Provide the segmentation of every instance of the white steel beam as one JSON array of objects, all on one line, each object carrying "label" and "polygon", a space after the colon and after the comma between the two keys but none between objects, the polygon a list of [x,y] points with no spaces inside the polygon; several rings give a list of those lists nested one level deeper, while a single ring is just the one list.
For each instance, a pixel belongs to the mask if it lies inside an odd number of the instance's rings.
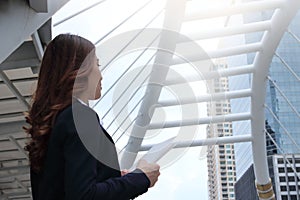
[{"label": "white steel beam", "polygon": [[29,104],[19,91],[10,80],[7,76],[4,71],[0,69],[0,78],[4,81],[7,86],[18,99],[20,102],[21,103],[25,106],[25,108],[29,109],[30,105]]},{"label": "white steel beam", "polygon": [[[179,57],[174,57],[173,60],[172,65],[182,64],[185,63],[190,62],[194,62],[207,59],[224,57],[237,55],[255,52],[261,51],[263,49],[262,44],[263,43],[258,42],[256,43],[248,44],[237,46],[226,48],[224,48],[217,50],[205,52],[190,52],[190,55],[185,55],[187,56],[183,59]],[[182,43],[178,45],[178,48],[187,48],[185,47],[180,47],[181,44],[185,44],[186,43]]]},{"label": "white steel beam", "polygon": [[[286,29],[300,7],[300,0],[285,0],[284,5],[281,9],[276,10],[272,18],[272,30],[265,33],[262,39],[263,51],[259,52],[254,59],[254,63],[255,71],[253,76],[252,87],[253,92],[251,101],[252,105],[251,110],[252,117],[251,124],[253,139],[252,146],[254,165],[254,169],[257,185],[267,185],[270,181],[268,167],[267,162],[266,145],[264,129],[265,125],[264,106],[265,102],[267,77],[269,66],[271,62],[276,49]],[[274,1],[269,1],[270,5],[274,3]],[[265,198],[260,197],[261,200]]]},{"label": "white steel beam", "polygon": [[37,57],[37,54],[34,45],[32,41],[25,41],[0,64],[0,68],[3,70],[13,69],[29,67],[33,67],[38,66],[40,65],[40,61]]},{"label": "white steel beam", "polygon": [[12,1],[1,1],[1,7],[5,8],[5,12],[0,12],[0,27],[6,27],[0,29],[0,42],[1,46],[6,48],[0,48],[0,64],[4,60],[19,46],[34,32],[47,21],[52,17],[55,12],[65,4],[69,0],[54,0],[48,1],[48,13],[36,13],[33,9],[29,7],[27,1],[21,0],[16,0]]},{"label": "white steel beam", "polygon": [[[252,137],[251,134],[248,135],[229,136],[223,137],[210,138],[204,139],[200,139],[189,141],[179,141],[174,143],[176,143],[174,147],[175,148],[194,147],[210,145],[228,144],[246,142],[250,142],[252,141]],[[150,144],[146,145],[142,145],[140,149],[140,151],[148,151],[151,147],[155,145],[156,144]]]},{"label": "white steel beam", "polygon": [[161,107],[172,106],[189,104],[193,103],[197,103],[213,101],[226,100],[237,98],[250,97],[252,93],[251,90],[252,89],[245,89],[241,90],[215,93],[204,95],[198,96],[195,98],[196,97],[184,98],[180,99],[180,101],[177,99],[159,100],[157,105],[155,106],[157,107]]},{"label": "white steel beam", "polygon": [[25,131],[22,128],[22,127],[27,125],[25,121],[24,115],[23,117],[22,115],[22,119],[14,120],[16,121],[11,121],[9,122],[5,120],[6,121],[2,122],[0,120],[0,135],[1,137],[11,135],[9,134],[16,133],[20,133]]},{"label": "white steel beam", "polygon": [[271,29],[271,21],[269,20],[267,21],[263,21],[246,24],[244,24],[240,26],[230,26],[219,28],[203,30],[201,29],[196,29],[189,33],[185,34],[188,37],[180,37],[178,42],[180,43],[184,42],[188,42],[188,39],[195,40],[200,40],[213,38],[229,36],[240,34],[244,34],[253,32],[257,32],[269,30]]},{"label": "white steel beam", "polygon": [[26,153],[24,149],[13,136],[9,135],[11,136],[8,137],[9,139],[17,148],[25,157],[28,161],[29,159],[28,154]]},{"label": "white steel beam", "polygon": [[31,196],[32,193],[30,191],[26,191],[24,192],[18,192],[6,193],[1,195],[0,194],[1,198],[14,199],[21,199],[17,197],[21,196],[28,195],[28,197],[32,197]]},{"label": "white steel beam", "polygon": [[[1,172],[5,171],[14,170],[29,170],[30,168],[27,164],[26,166],[24,165],[22,166],[16,166],[2,167],[0,169]],[[3,177],[1,176],[0,176],[1,178]]]},{"label": "white steel beam", "polygon": [[29,188],[25,186],[19,179],[15,177],[14,180],[15,178],[15,183],[21,187],[23,189],[27,191],[30,191],[27,189]]},{"label": "white steel beam", "polygon": [[48,12],[48,0],[29,0],[29,4],[31,8],[32,7],[36,12],[44,12],[44,13]]},{"label": "white steel beam", "polygon": [[33,42],[33,43],[35,47],[36,52],[40,61],[42,61],[42,56],[43,58],[44,51],[39,35],[37,31],[36,31],[31,35]]},{"label": "white steel beam", "polygon": [[25,167],[21,169],[16,170],[18,171],[14,170],[17,172],[11,173],[1,173],[4,175],[0,175],[0,179],[11,178],[21,176],[28,175],[30,171],[30,167],[28,166],[29,167]]},{"label": "white steel beam", "polygon": [[154,129],[169,128],[186,126],[199,125],[203,124],[220,123],[236,121],[250,120],[251,118],[251,114],[249,113],[233,113],[235,114],[220,115],[202,118],[191,119],[177,120],[172,121],[162,122],[151,123],[148,127],[149,130]]},{"label": "white steel beam", "polygon": [[177,77],[167,77],[166,82],[165,80],[164,85],[171,85],[185,83],[188,81],[189,83],[204,80],[206,80],[218,78],[232,76],[246,74],[255,72],[254,71],[254,66],[252,65],[246,65],[244,66],[232,67],[224,69],[221,69],[214,71],[203,72],[201,75],[196,74],[188,75],[185,78],[186,80],[179,79],[179,81]]},{"label": "white steel beam", "polygon": [[246,3],[236,4],[226,7],[218,7],[210,9],[200,9],[193,13],[189,13],[185,16],[184,20],[187,21],[204,19],[208,18],[212,18],[226,16],[230,16],[238,14],[244,14],[248,12],[257,12],[266,10],[270,10],[274,9],[279,8],[285,5],[285,0],[275,0],[269,1],[265,0],[263,1],[259,1]]},{"label": "white steel beam", "polygon": [[[129,169],[133,163],[136,157],[139,150],[144,137],[146,133],[147,127],[150,122],[154,112],[154,110],[150,108],[157,103],[162,87],[161,82],[162,84],[165,79],[170,68],[167,67],[161,67],[162,65],[167,66],[171,65],[173,53],[166,53],[165,50],[169,52],[174,52],[176,47],[176,41],[178,41],[178,33],[180,29],[185,9],[185,0],[168,0],[166,5],[165,18],[163,29],[159,43],[158,48],[157,54],[153,66],[148,85],[146,89],[145,97],[141,104],[138,116],[133,126],[132,132],[128,141],[128,144],[121,159],[121,169]],[[170,30],[174,32],[170,32]]]}]

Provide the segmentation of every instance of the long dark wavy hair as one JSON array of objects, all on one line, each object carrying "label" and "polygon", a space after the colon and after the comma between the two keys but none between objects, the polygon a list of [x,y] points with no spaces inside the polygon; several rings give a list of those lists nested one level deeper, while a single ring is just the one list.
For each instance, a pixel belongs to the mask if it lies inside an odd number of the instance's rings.
[{"label": "long dark wavy hair", "polygon": [[[30,140],[26,145],[24,149],[29,152],[30,166],[33,171],[38,172],[42,170],[48,142],[52,127],[54,124],[57,114],[66,107],[72,104],[72,96],[80,94],[84,90],[86,89],[88,76],[92,68],[90,59],[91,55],[95,55],[95,46],[89,41],[77,35],[65,34],[61,34],[54,38],[48,45],[45,51],[42,61],[38,78],[37,87],[35,92],[33,95],[31,107],[25,117],[29,127],[23,127],[30,136]],[[76,86],[74,84],[76,78]]]}]

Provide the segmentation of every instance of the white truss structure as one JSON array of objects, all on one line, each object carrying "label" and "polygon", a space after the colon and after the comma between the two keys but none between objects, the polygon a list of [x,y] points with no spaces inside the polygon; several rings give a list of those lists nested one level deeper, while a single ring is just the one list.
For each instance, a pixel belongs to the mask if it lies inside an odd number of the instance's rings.
[{"label": "white truss structure", "polygon": [[[144,96],[140,98],[135,107],[128,112],[130,116],[137,107],[139,111],[132,122],[127,128],[132,127],[132,131],[127,143],[122,150],[124,150],[121,164],[124,168],[128,168],[132,165],[140,151],[147,151],[152,145],[142,145],[146,131],[166,128],[250,120],[252,134],[190,141],[177,141],[175,148],[242,142],[251,142],[253,151],[254,167],[257,185],[262,186],[270,183],[266,154],[265,129],[265,107],[266,85],[268,78],[268,69],[274,55],[280,57],[275,51],[283,35],[287,30],[288,26],[300,7],[300,0],[264,0],[245,3],[233,4],[224,8],[200,9],[192,13],[185,8],[189,1],[183,0],[169,0],[165,6],[163,28],[180,33],[182,23],[198,20],[206,20],[221,17],[266,11],[273,11],[272,16],[269,20],[234,26],[227,26],[210,30],[196,29],[187,36],[194,41],[252,33],[263,32],[263,38],[259,41],[238,46],[230,46],[207,52],[207,55],[196,52],[192,52],[185,58],[192,62],[202,61],[208,57],[217,59],[231,56],[255,53],[255,60],[251,65],[240,66],[204,73],[202,77],[192,75],[186,78],[190,83],[202,80],[208,80],[247,74],[252,74],[252,83],[251,88],[233,91],[226,91],[185,98],[179,104],[185,105],[232,99],[251,98],[251,111],[244,113],[237,113],[199,118],[194,118],[178,121],[174,120],[161,123],[151,121],[155,109],[178,105],[177,101],[170,99],[159,99],[163,87],[184,83],[167,75],[170,68],[162,68],[155,70],[162,64],[169,67],[182,64],[186,61],[172,55],[157,51],[148,62],[153,59],[157,66],[153,65],[153,70],[140,85],[149,82],[161,83],[161,88],[148,83]],[[30,2],[22,0],[0,2],[0,9],[5,7],[7,12],[0,12],[0,31],[1,35],[0,60],[0,154],[0,199],[31,199],[27,153],[22,149],[27,138],[21,128],[25,124],[23,114],[29,107],[29,102],[32,92],[32,86],[36,83],[38,67],[42,57],[45,44],[51,40],[51,16],[68,1],[62,1],[30,0]],[[163,31],[158,40],[158,48],[174,52],[177,47],[187,42],[186,38]],[[99,43],[104,39],[146,7],[152,2],[150,0],[95,43]],[[104,64],[104,69],[109,68],[111,62],[123,51],[120,51]],[[82,12],[96,6],[101,6],[101,1],[85,8]],[[58,25],[77,15],[75,14],[54,25]],[[104,94],[111,92],[115,88],[113,84]],[[27,24],[22,32],[17,30]],[[299,40],[297,36],[288,30],[291,35]],[[163,12],[159,11],[152,20]],[[125,105],[117,111],[122,112]],[[122,133],[117,140],[124,137]],[[145,30],[149,22],[145,22]],[[106,99],[105,94],[100,101]],[[269,197],[260,199],[273,199]],[[290,70],[290,66],[285,65]],[[114,134],[120,132],[116,130]],[[134,37],[128,44],[135,39]],[[113,124],[113,120],[109,126]]]}]

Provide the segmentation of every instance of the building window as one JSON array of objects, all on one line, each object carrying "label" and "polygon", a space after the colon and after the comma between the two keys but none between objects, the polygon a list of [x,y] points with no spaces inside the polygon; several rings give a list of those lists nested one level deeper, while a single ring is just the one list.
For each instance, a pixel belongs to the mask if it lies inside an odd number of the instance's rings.
[{"label": "building window", "polygon": [[296,191],[296,190],[295,186],[289,186],[290,191]]},{"label": "building window", "polygon": [[284,173],[285,169],[284,171],[284,168],[280,167],[281,168],[278,168],[279,173]]},{"label": "building window", "polygon": [[280,182],[286,182],[286,178],[284,177],[279,177]]},{"label": "building window", "polygon": [[288,177],[288,181],[290,182],[294,182],[295,180],[295,178],[293,177]]},{"label": "building window", "polygon": [[[290,174],[290,172],[294,172],[292,168],[287,168],[287,170]],[[297,167],[296,170],[297,172]]]},{"label": "building window", "polygon": [[298,200],[296,195],[291,195],[291,200]]},{"label": "building window", "polygon": [[280,190],[283,191],[287,191],[287,187],[285,186],[280,186]]},{"label": "building window", "polygon": [[288,200],[288,199],[287,195],[282,195],[282,200]]},{"label": "building window", "polygon": [[283,164],[284,163],[282,158],[278,159],[278,164]]}]

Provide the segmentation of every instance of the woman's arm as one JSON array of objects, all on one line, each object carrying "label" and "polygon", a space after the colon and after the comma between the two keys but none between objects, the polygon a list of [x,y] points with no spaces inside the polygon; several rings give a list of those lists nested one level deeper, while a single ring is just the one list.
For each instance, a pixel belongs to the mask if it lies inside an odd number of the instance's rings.
[{"label": "woman's arm", "polygon": [[106,180],[106,181],[98,183],[96,182],[97,172],[97,161],[88,151],[83,144],[79,137],[77,132],[72,132],[74,133],[69,133],[66,139],[64,148],[65,168],[65,175],[64,180],[66,200],[91,200],[95,199],[100,200],[123,200],[133,198],[147,191],[150,186],[150,182],[146,175],[142,171],[138,169],[131,173],[126,174],[125,176],[112,178]]}]

